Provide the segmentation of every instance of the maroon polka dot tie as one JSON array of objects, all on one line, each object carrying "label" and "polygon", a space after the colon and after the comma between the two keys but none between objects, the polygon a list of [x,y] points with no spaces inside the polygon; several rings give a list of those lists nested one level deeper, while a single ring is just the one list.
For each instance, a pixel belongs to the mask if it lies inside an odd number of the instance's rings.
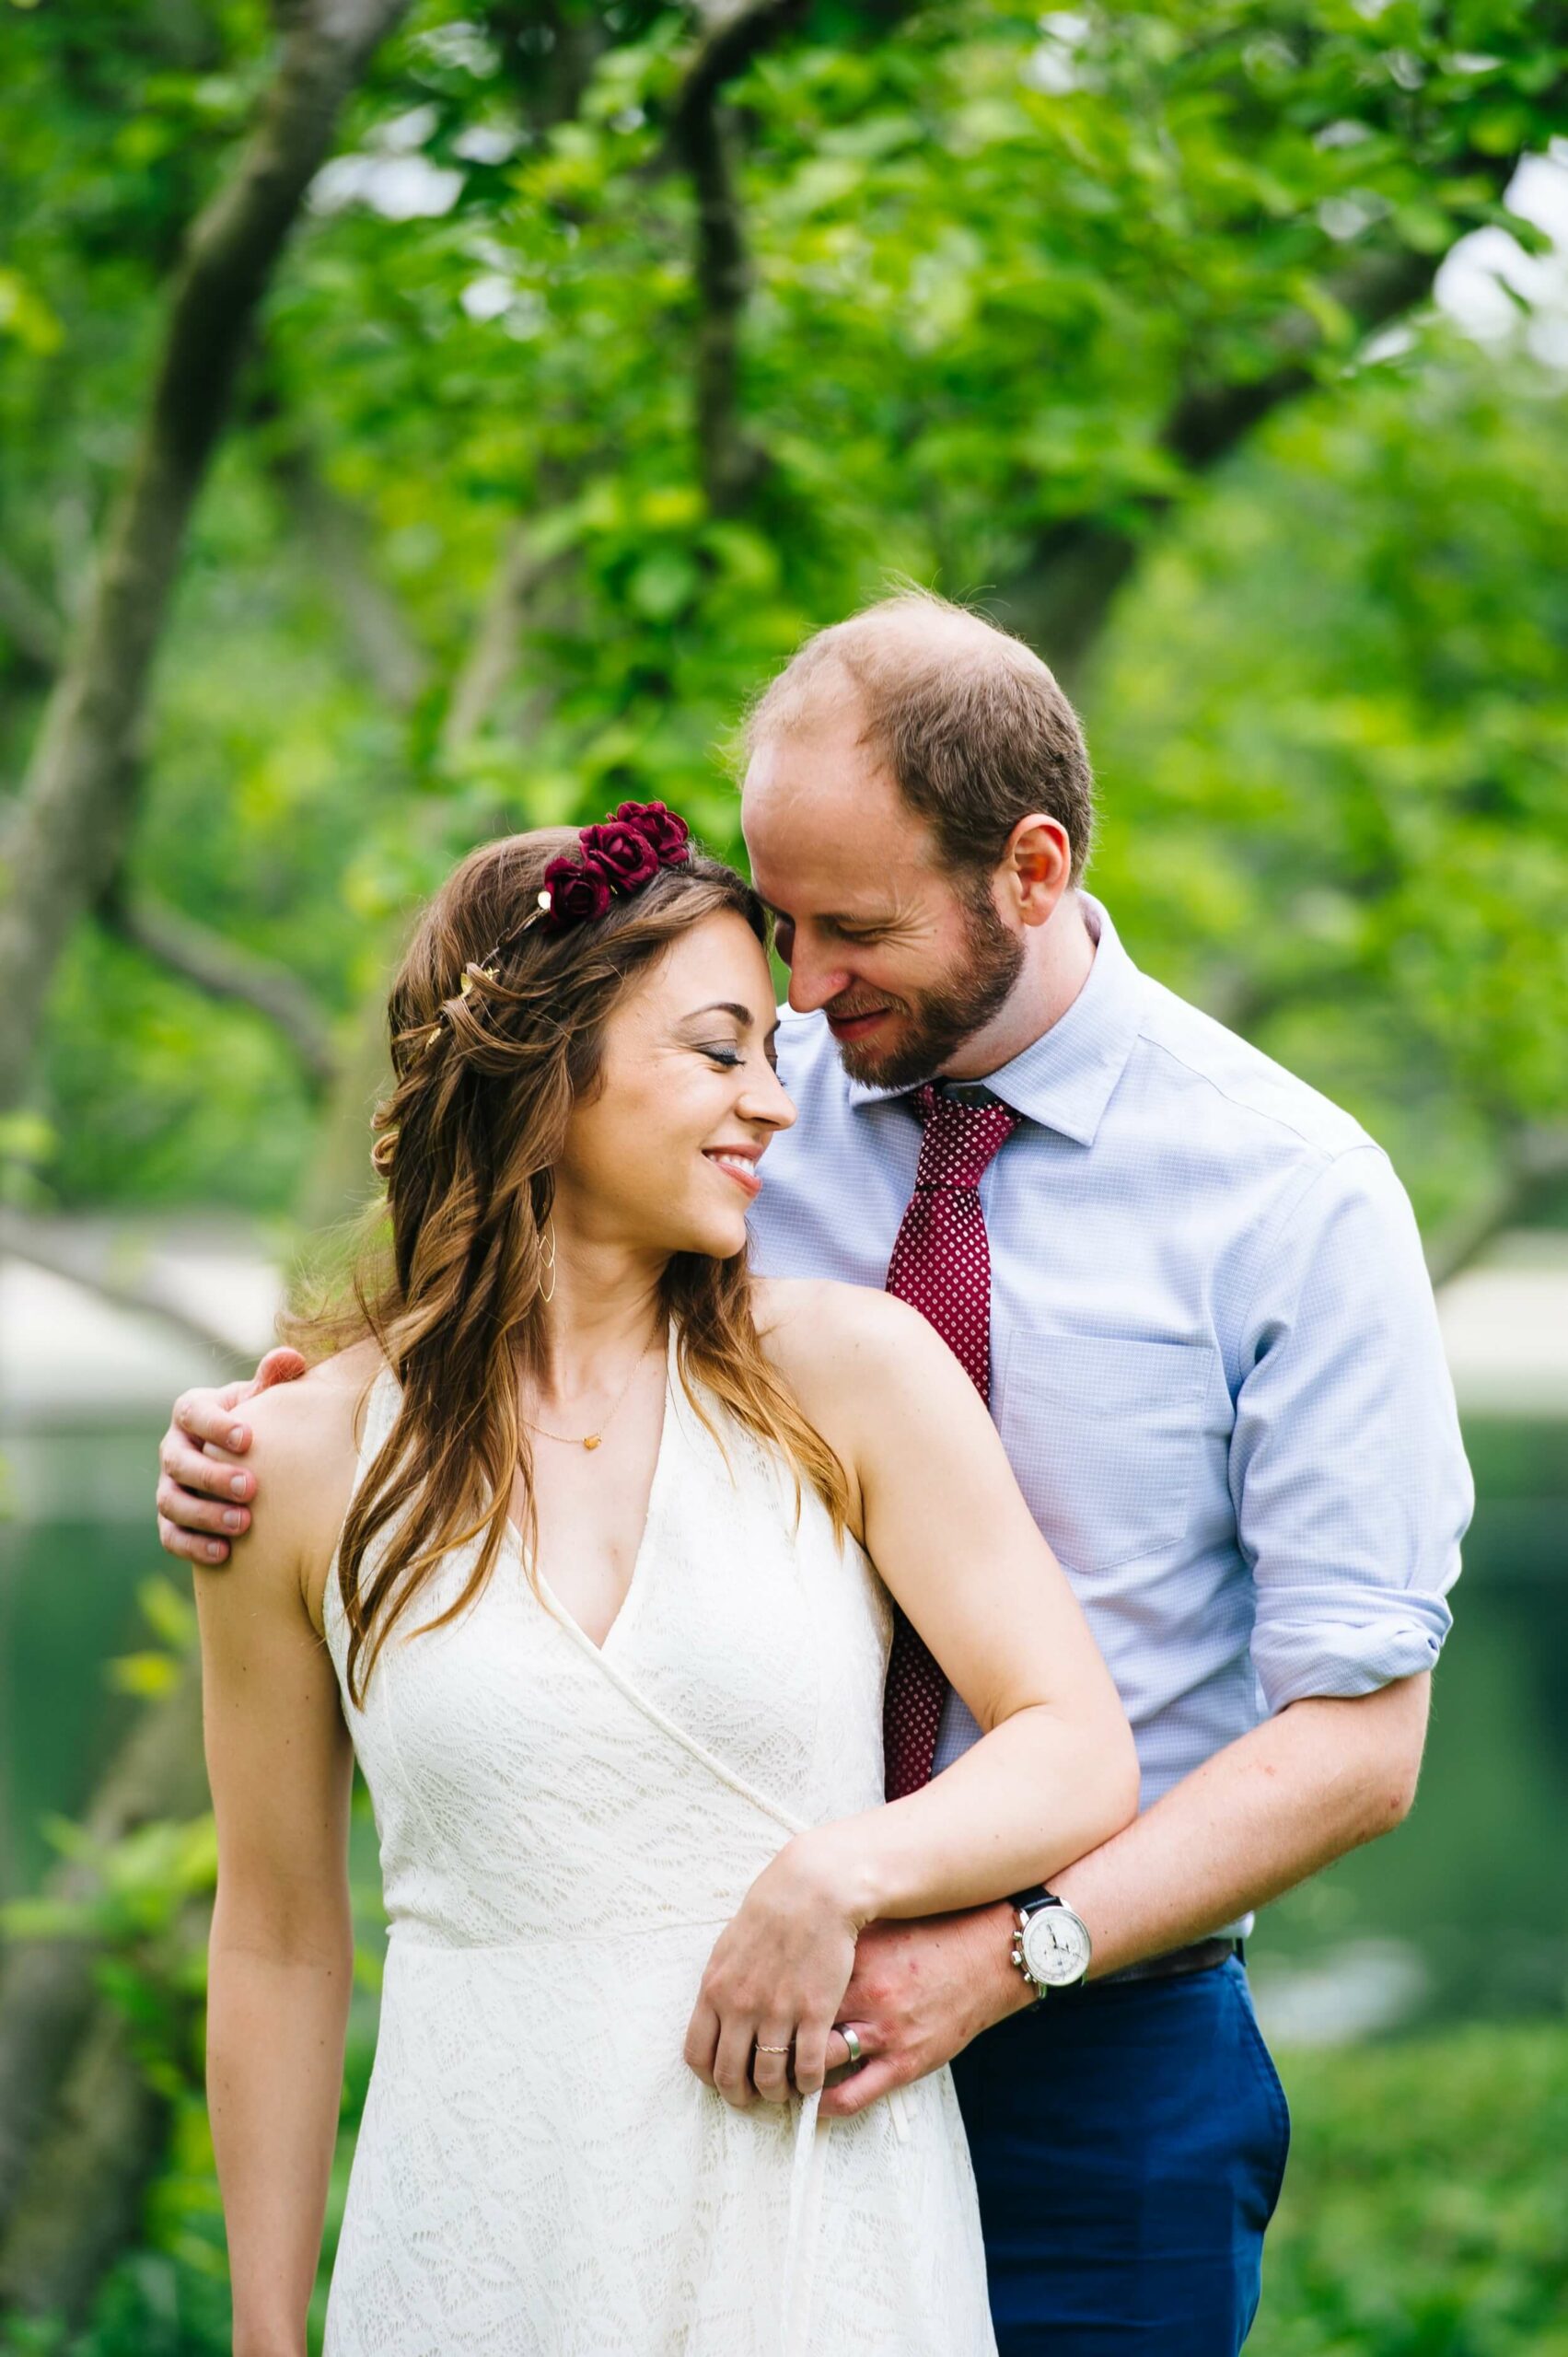
[{"label": "maroon polka dot tie", "polygon": [[[912,1099],[924,1125],[914,1190],[894,1245],[886,1289],[921,1311],[953,1351],[983,1399],[989,1400],[991,1267],[988,1239],[978,1190],[980,1179],[1021,1118],[1001,1101],[963,1102],[925,1084]],[[898,1611],[885,1690],[884,1725],[887,1796],[890,1801],[920,1789],[930,1778],[947,1688],[940,1666],[901,1611]]]}]

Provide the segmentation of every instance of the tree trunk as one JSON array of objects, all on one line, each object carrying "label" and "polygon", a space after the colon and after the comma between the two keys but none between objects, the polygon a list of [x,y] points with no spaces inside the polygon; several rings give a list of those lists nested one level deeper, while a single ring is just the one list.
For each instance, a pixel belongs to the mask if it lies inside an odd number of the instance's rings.
[{"label": "tree trunk", "polygon": [[39,2152],[0,2254],[0,2319],[8,2312],[37,2320],[81,2321],[104,2271],[135,2234],[143,2194],[161,2158],[167,2132],[168,2101],[148,2084],[131,2052],[127,2024],[107,2002],[99,2001],[87,2021],[51,2117],[48,2137]]},{"label": "tree trunk", "polygon": [[[32,2165],[51,2131],[59,2095],[91,2029],[99,2060],[90,2066],[98,2079],[111,2066],[105,2058],[119,2049],[99,2019],[107,2003],[97,1992],[94,1945],[84,1938],[39,1937],[14,1941],[0,1966],[0,2289],[10,2289],[12,2229],[32,2207]],[[208,1804],[202,1747],[199,1674],[193,1662],[169,1698],[142,1713],[95,1798],[87,1824],[95,1844],[108,1845],[149,1821],[196,1817]],[[98,1887],[90,1864],[65,1860],[48,1879],[45,1895],[70,1901],[89,1899]],[[92,2221],[82,2218],[77,2229],[90,2233]]]},{"label": "tree trunk", "polygon": [[215,999],[248,1006],[278,1031],[295,1053],[311,1093],[319,1098],[331,1087],[338,1064],[331,1021],[290,968],[245,949],[175,908],[129,888],[122,871],[99,901],[98,913],[106,929],[161,966]]},{"label": "tree trunk", "polygon": [[[291,16],[258,122],[229,178],[196,221],[172,295],[164,347],[134,459],[105,533],[94,582],[48,708],[5,844],[0,923],[0,1110],[21,1097],[48,989],[71,929],[118,871],[133,810],[150,677],[194,506],[220,437],[248,335],[311,180],[328,155],[338,112],[375,48],[403,12],[408,0],[309,0]],[[90,1941],[47,1938],[14,1944],[0,1966],[0,2287],[36,2314],[56,2307],[79,2315],[130,2225],[162,2149],[162,2110],[145,2090],[118,2016],[98,1991]],[[205,1805],[198,1680],[193,1666],[172,1698],[142,1717],[95,1800],[88,1829],[104,1843],[153,1818],[191,1817]],[[87,1896],[91,1870],[66,1863],[51,1881],[53,1894]]]},{"label": "tree trunk", "polygon": [[230,177],[196,221],[171,301],[164,349],[136,455],[107,529],[95,580],[47,713],[5,845],[5,897],[0,902],[0,1111],[16,1104],[25,1089],[36,1033],[56,965],[77,917],[98,898],[118,865],[131,818],[150,673],[177,575],[191,515],[217,443],[249,331],[311,180],[328,154],[338,111],[375,47],[402,12],[407,0],[312,0],[293,17],[257,124]]}]

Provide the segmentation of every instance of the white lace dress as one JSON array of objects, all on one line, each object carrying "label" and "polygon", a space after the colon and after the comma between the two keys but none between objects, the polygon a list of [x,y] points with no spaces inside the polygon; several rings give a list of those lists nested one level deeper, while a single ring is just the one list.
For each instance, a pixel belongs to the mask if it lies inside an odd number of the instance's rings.
[{"label": "white lace dress", "polygon": [[[459,1592],[472,1551],[455,1550],[376,1664],[364,1713],[344,1705],[375,1807],[390,1927],[378,2046],[351,2181],[327,2316],[327,2357],[994,2357],[974,2187],[955,2094],[944,2071],[842,2122],[819,2121],[815,2101],[737,2112],[689,2073],[680,2055],[685,2028],[712,1943],[764,1864],[796,1829],[874,1805],[881,1796],[880,1699],[889,1631],[887,1600],[860,1549],[837,1543],[820,1504],[808,1492],[796,1530],[792,1491],[769,1456],[706,1399],[723,1446],[703,1428],[672,1368],[664,1430],[641,1547],[625,1606],[598,1650],[549,1594],[534,1595],[514,1536],[476,1604],[440,1631],[404,1635]],[[384,1370],[368,1402],[361,1472],[390,1429],[398,1394]],[[341,1683],[347,1639],[334,1576],[327,1584],[326,1630]]]}]

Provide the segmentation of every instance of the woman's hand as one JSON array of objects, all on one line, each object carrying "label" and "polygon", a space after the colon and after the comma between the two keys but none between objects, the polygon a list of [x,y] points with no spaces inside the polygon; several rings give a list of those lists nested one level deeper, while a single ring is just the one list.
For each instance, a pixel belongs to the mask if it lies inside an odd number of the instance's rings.
[{"label": "woman's hand", "polygon": [[825,1827],[794,1838],[761,1874],[716,1942],[705,1970],[684,2044],[684,2058],[695,2073],[738,2108],[747,2108],[758,2096],[775,2104],[821,2090],[827,2072],[843,2062],[847,2051],[833,2031],[838,2010],[853,1969],[857,1934],[866,1918],[854,1905],[840,1827]]}]

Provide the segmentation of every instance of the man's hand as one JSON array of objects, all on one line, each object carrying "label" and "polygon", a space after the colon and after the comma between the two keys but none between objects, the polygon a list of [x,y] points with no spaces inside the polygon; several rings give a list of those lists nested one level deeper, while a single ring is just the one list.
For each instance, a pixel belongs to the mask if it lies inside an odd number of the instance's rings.
[{"label": "man's hand", "polygon": [[[1422,1674],[1359,1698],[1310,1698],[1295,1702],[1217,1753],[1098,1849],[1051,1876],[1051,1885],[1088,1923],[1096,1950],[1091,1980],[1213,1934],[1400,1821],[1413,1798],[1429,1704],[1430,1677]],[[821,2098],[824,2116],[846,2116],[947,2061],[987,2027],[1032,2003],[1032,1991],[1010,1960],[1015,1912],[1005,1904],[919,1922],[873,1922],[859,1937],[855,1967],[837,2017],[858,2033],[865,2061]]]},{"label": "man's hand", "polygon": [[170,1424],[159,1446],[160,1476],[157,1494],[159,1541],[169,1553],[207,1565],[223,1562],[230,1553],[229,1538],[242,1536],[251,1519],[246,1504],[256,1491],[255,1476],[219,1457],[203,1453],[205,1443],[230,1457],[242,1455],[250,1447],[250,1430],[235,1413],[241,1403],[276,1384],[299,1378],[307,1372],[307,1363],[297,1351],[278,1347],[262,1357],[253,1378],[217,1388],[199,1387],[183,1394],[175,1403]]},{"label": "man's hand", "polygon": [[873,1922],[859,1936],[854,1968],[837,2017],[856,2030],[865,2060],[858,2070],[823,2093],[823,2117],[851,2117],[894,2088],[917,2079],[946,2064],[981,2032],[1030,2003],[1031,1990],[1010,1960],[1015,1911],[1005,1903],[965,1913],[919,1921]]}]

